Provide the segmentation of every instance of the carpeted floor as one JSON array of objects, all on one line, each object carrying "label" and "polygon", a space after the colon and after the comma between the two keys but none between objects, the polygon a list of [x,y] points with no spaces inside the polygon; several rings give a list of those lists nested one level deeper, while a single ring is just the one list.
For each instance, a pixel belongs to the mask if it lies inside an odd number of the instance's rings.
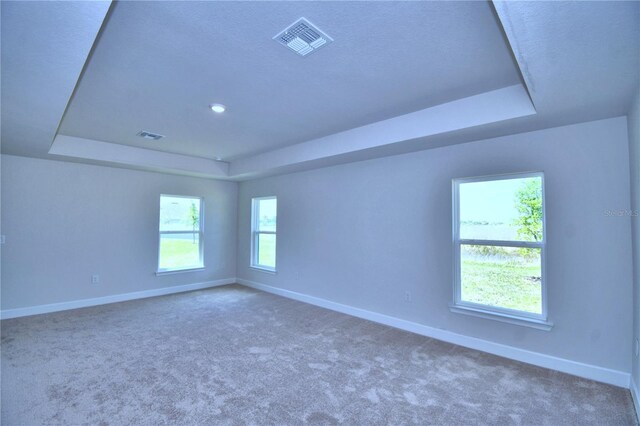
[{"label": "carpeted floor", "polygon": [[2,357],[1,420],[3,425],[114,425],[325,424],[374,425],[378,424],[489,425],[518,424],[555,425],[631,425],[636,419],[629,391],[481,353],[239,286],[227,286],[214,289],[11,320],[2,321]]}]

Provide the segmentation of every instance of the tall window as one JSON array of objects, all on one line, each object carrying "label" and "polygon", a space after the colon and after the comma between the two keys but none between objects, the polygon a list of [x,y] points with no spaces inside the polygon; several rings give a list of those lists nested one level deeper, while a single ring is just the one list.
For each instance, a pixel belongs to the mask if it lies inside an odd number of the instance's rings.
[{"label": "tall window", "polygon": [[454,308],[497,316],[503,319],[547,324],[546,293],[546,283],[544,278],[545,239],[544,186],[542,173],[522,174],[475,178],[457,179],[453,181],[454,216],[453,223],[455,265]]},{"label": "tall window", "polygon": [[257,268],[275,272],[276,268],[276,239],[277,217],[277,197],[261,197],[252,199],[252,236],[251,259],[251,266]]},{"label": "tall window", "polygon": [[168,195],[160,195],[159,250],[158,272],[166,272],[201,268],[204,267],[203,260],[203,223],[202,219],[203,203],[202,198],[195,197]]}]

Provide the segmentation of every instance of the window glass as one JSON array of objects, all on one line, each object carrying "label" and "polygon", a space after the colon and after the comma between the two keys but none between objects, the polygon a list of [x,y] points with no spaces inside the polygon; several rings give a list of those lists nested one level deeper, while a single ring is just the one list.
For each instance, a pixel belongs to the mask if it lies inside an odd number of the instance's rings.
[{"label": "window glass", "polygon": [[478,182],[461,183],[459,187],[460,205],[460,238],[467,239],[475,239],[533,241],[542,241],[542,186],[540,177],[530,177],[528,178],[497,180]]},{"label": "window glass", "polygon": [[277,238],[276,234],[277,226],[277,197],[260,197],[252,199],[252,225],[251,266],[257,268],[275,272],[276,266],[276,244]]},{"label": "window glass", "polygon": [[200,239],[199,234],[189,233],[183,234],[161,234],[160,239],[160,260],[159,269],[163,270],[192,268],[201,266],[200,255]]},{"label": "window glass", "polygon": [[277,201],[274,197],[273,199],[268,199],[260,200],[258,210],[259,214],[258,223],[258,231],[270,231],[275,232],[277,223]]},{"label": "window glass", "polygon": [[199,229],[199,220],[200,204],[201,200],[198,198],[194,198],[167,196],[161,196],[160,215],[160,231],[194,231]]},{"label": "window glass", "polygon": [[491,306],[524,311],[538,314],[542,314],[541,267],[541,250],[537,249],[479,245],[462,245],[461,252],[461,300]]},{"label": "window glass", "polygon": [[544,217],[543,176],[539,173],[454,180],[454,205],[455,293],[454,306],[513,316],[546,320],[546,310],[544,273]]},{"label": "window glass", "polygon": [[275,269],[276,263],[275,264],[276,257],[276,234],[259,234],[258,249],[258,264],[270,267]]},{"label": "window glass", "polygon": [[202,212],[202,198],[165,195],[161,195],[160,200],[159,229],[158,271],[163,272],[198,268],[203,267],[203,241],[201,212]]}]

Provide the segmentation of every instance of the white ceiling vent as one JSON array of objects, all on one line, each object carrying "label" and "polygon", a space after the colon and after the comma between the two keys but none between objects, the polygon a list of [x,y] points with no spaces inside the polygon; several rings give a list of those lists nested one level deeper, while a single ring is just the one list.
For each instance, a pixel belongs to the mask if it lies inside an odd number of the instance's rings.
[{"label": "white ceiling vent", "polygon": [[164,138],[164,136],[159,134],[155,134],[147,131],[141,131],[136,135],[143,138],[153,140],[158,140],[162,138]]},{"label": "white ceiling vent", "polygon": [[303,57],[325,45],[333,41],[333,39],[311,23],[306,18],[300,18],[273,38],[275,40]]}]

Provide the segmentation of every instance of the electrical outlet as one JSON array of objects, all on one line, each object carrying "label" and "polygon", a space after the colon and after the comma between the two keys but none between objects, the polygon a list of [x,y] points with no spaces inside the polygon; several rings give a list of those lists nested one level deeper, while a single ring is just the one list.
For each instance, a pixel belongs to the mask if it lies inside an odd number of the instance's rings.
[{"label": "electrical outlet", "polygon": [[411,293],[409,291],[405,291],[404,294],[404,301],[408,303],[412,302],[411,301]]},{"label": "electrical outlet", "polygon": [[98,284],[100,282],[100,278],[99,275],[95,274],[97,275],[92,275],[92,276],[91,280],[92,284]]}]

